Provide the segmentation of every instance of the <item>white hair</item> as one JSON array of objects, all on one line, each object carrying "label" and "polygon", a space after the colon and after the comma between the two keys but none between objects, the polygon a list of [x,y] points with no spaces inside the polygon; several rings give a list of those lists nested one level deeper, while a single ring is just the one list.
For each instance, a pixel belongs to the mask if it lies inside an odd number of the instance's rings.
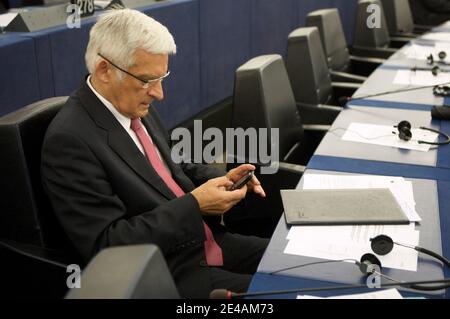
[{"label": "white hair", "polygon": [[112,10],[101,16],[92,28],[90,32],[90,37],[85,56],[86,65],[89,73],[93,73],[96,65],[101,58],[98,54],[98,52],[111,61],[126,69],[130,68],[134,63],[134,54],[137,49],[142,49],[153,54],[176,54],[176,46],[173,37],[166,27],[157,21],[141,12],[129,9],[122,9],[120,10]]}]

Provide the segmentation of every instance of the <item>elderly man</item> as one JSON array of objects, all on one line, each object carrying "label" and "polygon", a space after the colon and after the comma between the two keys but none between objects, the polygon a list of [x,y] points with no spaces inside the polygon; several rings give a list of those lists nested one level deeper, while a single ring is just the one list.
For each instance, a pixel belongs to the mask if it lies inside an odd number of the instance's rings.
[{"label": "elderly man", "polygon": [[168,56],[176,51],[174,40],[167,28],[151,18],[137,11],[126,9],[110,12],[100,17],[92,29],[85,57],[90,74],[68,101],[52,122],[45,137],[42,156],[42,172],[43,182],[59,220],[80,254],[87,260],[104,247],[119,245],[153,243],[158,245],[164,254],[182,297],[207,297],[212,289],[225,288],[235,291],[245,291],[267,244],[267,240],[228,233],[220,223],[220,216],[244,198],[248,189],[264,197],[264,191],[255,176],[244,188],[232,191],[228,188],[254,166],[242,165],[226,174],[214,168],[198,164],[176,164],[171,160],[168,136],[151,102],[163,99],[162,80],[168,76]]}]

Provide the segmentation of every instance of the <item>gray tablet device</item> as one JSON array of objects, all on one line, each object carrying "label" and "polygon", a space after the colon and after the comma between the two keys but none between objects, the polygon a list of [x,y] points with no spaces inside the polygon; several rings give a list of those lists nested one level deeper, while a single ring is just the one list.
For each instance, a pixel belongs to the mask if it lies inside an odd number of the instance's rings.
[{"label": "gray tablet device", "polygon": [[377,188],[375,189],[337,189],[315,190],[281,190],[281,194],[287,224],[304,225],[343,225],[366,224],[408,224],[409,220],[388,188]]}]

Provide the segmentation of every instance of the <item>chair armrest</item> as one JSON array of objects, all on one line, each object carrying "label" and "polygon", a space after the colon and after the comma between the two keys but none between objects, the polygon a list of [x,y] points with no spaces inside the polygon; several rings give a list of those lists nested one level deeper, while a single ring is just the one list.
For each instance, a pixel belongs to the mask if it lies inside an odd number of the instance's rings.
[{"label": "chair armrest", "polygon": [[39,246],[21,243],[7,239],[0,239],[0,271],[3,275],[2,284],[2,290],[7,293],[9,298],[44,299],[58,299],[63,297],[66,293],[68,288],[66,281],[71,274],[67,272],[67,266],[71,264],[78,264],[81,268],[83,265],[70,258],[66,258],[65,254],[59,251],[44,248]]},{"label": "chair armrest", "polygon": [[377,58],[386,59],[388,58],[398,50],[391,48],[375,48],[369,47],[353,46],[351,49],[351,53],[352,55],[368,57],[373,57]]},{"label": "chair armrest", "polygon": [[303,124],[323,124],[328,125],[332,123],[343,108],[341,107],[328,105],[318,104],[320,105],[301,103],[297,103],[297,105]]},{"label": "chair armrest", "polygon": [[357,83],[343,82],[332,82],[333,91],[333,95],[335,102],[339,101],[340,96],[341,97],[348,97],[352,96],[355,92],[355,91],[361,87],[361,84]]},{"label": "chair armrest", "polygon": [[355,90],[360,88],[361,86],[361,84],[357,83],[339,82],[332,82],[332,86],[338,88],[344,88],[355,89]]},{"label": "chair armrest", "polygon": [[404,42],[406,45],[406,43],[411,41],[411,38],[406,36],[394,36],[392,37],[391,35],[390,39],[391,41],[400,42]]},{"label": "chair armrest", "polygon": [[72,263],[79,263],[79,260],[69,260],[70,258],[60,251],[46,248],[34,245],[22,243],[7,239],[0,239],[0,245],[2,248],[19,255],[27,258],[47,264],[66,270],[68,265]]},{"label": "chair armrest", "polygon": [[432,30],[434,26],[426,25],[424,25],[414,24],[414,28],[413,31],[415,34],[419,34],[419,35]]},{"label": "chair armrest", "polygon": [[405,45],[411,42],[412,38],[408,37],[404,37],[398,36],[396,37],[390,37],[390,40],[389,47],[397,49],[401,48]]},{"label": "chair armrest", "polygon": [[386,61],[386,59],[383,59],[371,57],[364,57],[350,55],[350,68],[351,72],[367,77],[371,75],[378,67]]},{"label": "chair armrest", "polygon": [[392,39],[400,39],[400,43],[401,42],[405,39],[409,39],[409,41],[413,40],[419,36],[420,35],[413,33],[409,33],[405,32],[403,33],[399,33],[393,34],[389,37]]},{"label": "chair armrest", "polygon": [[330,70],[330,73],[332,81],[352,82],[358,83],[362,83],[368,78],[366,77],[349,73],[345,72]]},{"label": "chair armrest", "polygon": [[350,60],[364,63],[374,64],[378,66],[387,61],[386,60],[386,59],[377,58],[373,57],[366,57],[356,56],[350,55]]},{"label": "chair armrest", "polygon": [[326,125],[312,124],[310,125],[303,125],[304,130],[307,131],[322,132],[324,135],[331,127],[331,125]]},{"label": "chair armrest", "polygon": [[279,170],[289,173],[295,174],[299,176],[300,177],[302,176],[306,169],[306,166],[284,162],[279,162]]}]

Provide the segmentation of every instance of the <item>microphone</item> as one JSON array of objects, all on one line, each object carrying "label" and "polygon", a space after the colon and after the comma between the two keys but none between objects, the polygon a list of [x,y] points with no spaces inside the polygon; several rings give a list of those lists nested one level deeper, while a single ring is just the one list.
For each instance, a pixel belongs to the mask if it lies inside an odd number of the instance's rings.
[{"label": "microphone", "polygon": [[[257,297],[269,295],[287,294],[291,293],[324,291],[339,290],[354,289],[369,288],[364,284],[359,285],[348,285],[334,286],[311,288],[298,288],[282,290],[265,291],[249,293],[237,293],[230,291],[226,289],[214,289],[210,294],[210,299],[239,299],[247,297]],[[393,287],[397,286],[414,289],[414,285],[433,284],[442,283],[446,285],[442,285],[437,288],[442,289],[450,287],[450,278],[443,278],[445,279],[433,280],[419,281],[403,282],[399,282],[382,284],[378,289],[382,289],[386,287]]]},{"label": "microphone", "polygon": [[362,100],[367,98],[379,96],[392,94],[406,92],[423,89],[428,88],[433,88],[437,86],[447,85],[450,84],[450,82],[446,82],[441,84],[435,85],[431,85],[415,87],[411,88],[411,87],[400,89],[388,91],[365,95],[355,97],[343,96],[338,99],[338,101],[340,105],[344,105],[349,102],[351,101]]}]

